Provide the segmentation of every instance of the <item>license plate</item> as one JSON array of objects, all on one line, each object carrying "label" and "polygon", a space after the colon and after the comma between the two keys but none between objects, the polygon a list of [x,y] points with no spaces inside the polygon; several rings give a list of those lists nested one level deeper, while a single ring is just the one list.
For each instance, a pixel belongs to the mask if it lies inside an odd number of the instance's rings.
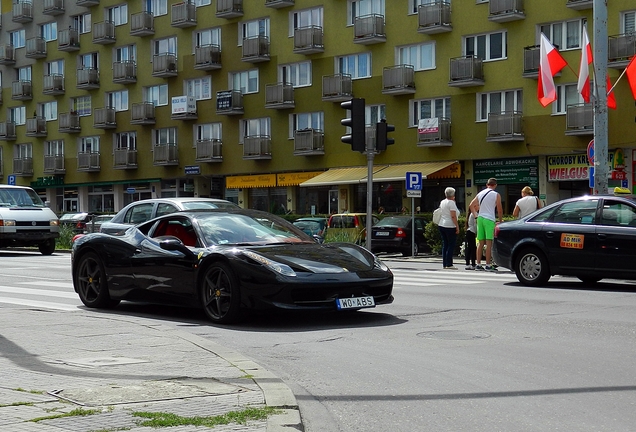
[{"label": "license plate", "polygon": [[336,300],[338,310],[368,308],[375,307],[374,297],[370,296],[363,297],[341,298]]},{"label": "license plate", "polygon": [[387,231],[379,231],[375,233],[377,237],[384,236],[389,236],[390,233]]}]

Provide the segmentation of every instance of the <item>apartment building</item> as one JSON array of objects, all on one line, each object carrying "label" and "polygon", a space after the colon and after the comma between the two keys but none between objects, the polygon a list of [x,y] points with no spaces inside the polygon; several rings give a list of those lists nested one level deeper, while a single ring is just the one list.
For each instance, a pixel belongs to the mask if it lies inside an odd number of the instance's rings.
[{"label": "apartment building", "polygon": [[[163,196],[206,196],[230,199],[245,207],[277,212],[318,213],[365,210],[368,159],[339,140],[347,132],[339,121],[348,115],[339,104],[353,97],[366,99],[367,140],[375,140],[375,124],[383,119],[395,126],[395,144],[373,157],[373,206],[391,212],[412,204],[405,191],[405,172],[419,171],[425,175],[422,198],[412,203],[425,211],[436,207],[447,185],[457,188],[459,206],[465,206],[490,176],[498,177],[506,211],[511,212],[523,186],[530,185],[545,202],[589,192],[587,147],[593,136],[593,109],[576,91],[583,27],[594,44],[592,0],[453,0],[194,0],[189,2],[92,0],[2,0],[0,38],[1,107],[0,112],[0,182],[33,185],[56,211],[116,211],[132,200]],[[610,187],[624,185],[633,189],[636,158],[636,108],[625,78],[615,87],[618,108],[609,112]],[[614,83],[636,51],[635,5],[631,0],[614,0],[608,4],[609,76]],[[537,100],[538,42],[542,31],[570,64],[556,78],[558,100],[544,109]]]}]

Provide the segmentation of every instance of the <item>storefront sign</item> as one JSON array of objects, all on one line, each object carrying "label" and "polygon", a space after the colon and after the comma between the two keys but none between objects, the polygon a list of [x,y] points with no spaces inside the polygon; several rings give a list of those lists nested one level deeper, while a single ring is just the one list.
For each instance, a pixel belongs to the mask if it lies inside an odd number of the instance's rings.
[{"label": "storefront sign", "polygon": [[64,186],[64,178],[60,176],[51,176],[49,177],[38,177],[35,182],[31,182],[31,187],[36,188],[55,186]]},{"label": "storefront sign", "polygon": [[474,176],[474,182],[475,186],[485,186],[488,178],[493,177],[497,179],[498,184],[519,184],[528,185],[532,188],[538,189],[538,157],[523,157],[525,158],[501,159],[480,160],[473,162]]},{"label": "storefront sign", "polygon": [[318,172],[305,172],[289,173],[285,173],[277,174],[277,186],[296,186],[324,172],[320,171]]},{"label": "storefront sign", "polygon": [[200,174],[200,166],[198,165],[186,165],[184,169],[185,174],[188,175],[196,175]]},{"label": "storefront sign", "polygon": [[579,154],[577,155],[571,155],[547,156],[548,177],[548,181],[570,181],[585,180],[589,178],[588,154]]},{"label": "storefront sign", "polygon": [[230,176],[226,178],[226,188],[230,189],[253,188],[276,187],[276,174],[263,174],[261,175],[239,176]]}]

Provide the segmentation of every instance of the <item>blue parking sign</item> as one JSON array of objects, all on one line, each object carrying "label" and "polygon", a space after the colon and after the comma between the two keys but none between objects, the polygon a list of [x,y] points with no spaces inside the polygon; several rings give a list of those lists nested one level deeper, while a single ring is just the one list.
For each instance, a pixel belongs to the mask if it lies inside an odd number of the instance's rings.
[{"label": "blue parking sign", "polygon": [[10,175],[8,175],[7,178],[8,185],[16,185],[16,176],[12,174]]},{"label": "blue parking sign", "polygon": [[422,190],[422,173],[420,172],[407,172],[406,175],[406,190]]}]

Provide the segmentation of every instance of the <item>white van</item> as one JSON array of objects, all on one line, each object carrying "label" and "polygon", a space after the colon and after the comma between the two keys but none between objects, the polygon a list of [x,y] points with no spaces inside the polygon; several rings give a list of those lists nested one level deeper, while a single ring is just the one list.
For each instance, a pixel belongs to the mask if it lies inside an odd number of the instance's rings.
[{"label": "white van", "polygon": [[55,239],[59,237],[59,220],[55,213],[45,205],[35,191],[31,188],[22,186],[0,185],[0,248],[38,246],[40,252],[44,255],[51,255],[55,250]]}]

